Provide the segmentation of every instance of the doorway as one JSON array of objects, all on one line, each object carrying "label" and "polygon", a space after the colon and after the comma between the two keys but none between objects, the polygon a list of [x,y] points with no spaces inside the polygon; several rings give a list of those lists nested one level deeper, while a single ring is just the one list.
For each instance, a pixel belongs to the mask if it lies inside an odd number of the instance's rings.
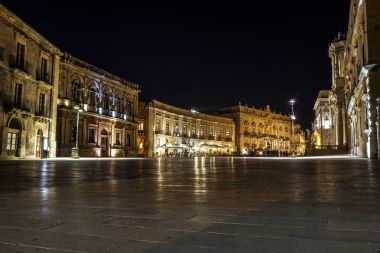
[{"label": "doorway", "polygon": [[18,119],[14,118],[10,121],[9,126],[9,130],[7,134],[7,147],[6,145],[7,155],[9,156],[18,157],[19,155],[19,145],[20,141],[21,125]]},{"label": "doorway", "polygon": [[108,133],[104,128],[101,132],[101,141],[100,145],[101,149],[101,157],[108,157]]},{"label": "doorway", "polygon": [[36,158],[42,158],[42,148],[43,140],[42,142],[43,138],[43,132],[40,128],[37,132],[36,139],[36,148],[35,146],[36,154]]}]

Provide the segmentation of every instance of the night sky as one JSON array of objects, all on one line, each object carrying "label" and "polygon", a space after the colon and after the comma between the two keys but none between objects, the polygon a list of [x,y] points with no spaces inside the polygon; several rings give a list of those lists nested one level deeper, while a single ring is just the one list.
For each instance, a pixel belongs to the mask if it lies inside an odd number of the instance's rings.
[{"label": "night sky", "polygon": [[161,2],[153,6],[149,1],[138,4],[127,1],[103,1],[103,3],[80,1],[38,1],[0,0],[7,7],[63,51],[67,51],[79,58],[128,80],[138,83],[142,92],[139,97],[146,100],[154,98],[170,104],[187,108],[194,107],[201,111],[212,111],[224,106],[236,105],[240,101],[251,106],[260,107],[270,104],[273,110],[284,113],[289,113],[289,99],[293,97],[298,101],[295,108],[298,121],[307,129],[313,119],[313,105],[319,89],[329,89],[331,85],[331,68],[328,56],[328,45],[340,31],[345,32],[347,28],[350,0],[287,1],[251,1],[252,6],[240,4],[235,1],[224,4],[217,2],[207,5],[193,1],[187,4],[181,1],[176,4],[165,5]]}]

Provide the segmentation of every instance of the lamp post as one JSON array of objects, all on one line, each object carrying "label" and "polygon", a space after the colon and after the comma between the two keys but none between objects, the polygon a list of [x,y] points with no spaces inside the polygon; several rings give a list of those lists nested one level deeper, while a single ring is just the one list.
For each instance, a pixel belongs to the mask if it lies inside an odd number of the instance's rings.
[{"label": "lamp post", "polygon": [[79,159],[78,139],[79,137],[79,113],[84,111],[81,109],[79,105],[76,105],[72,108],[77,112],[76,129],[76,143],[75,148],[72,148],[71,158],[75,159]]},{"label": "lamp post", "polygon": [[291,122],[291,129],[292,133],[291,140],[291,147],[292,157],[295,157],[294,142],[294,121],[296,118],[294,112],[294,106],[295,100],[293,99],[290,100],[291,108],[291,116],[290,114]]}]

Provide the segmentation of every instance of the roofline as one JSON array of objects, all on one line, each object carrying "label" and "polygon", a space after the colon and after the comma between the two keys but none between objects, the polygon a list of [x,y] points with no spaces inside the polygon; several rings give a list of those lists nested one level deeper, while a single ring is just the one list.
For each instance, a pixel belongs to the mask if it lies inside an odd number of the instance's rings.
[{"label": "roofline", "polygon": [[[187,109],[175,106],[174,106],[154,99],[147,103],[151,103],[154,105],[160,105],[170,107],[183,113],[184,116],[188,116],[185,114],[194,114],[190,109]],[[198,112],[197,111],[193,117],[196,118],[197,118],[196,114],[197,115],[208,117],[213,117],[216,122],[217,120],[218,119],[231,121],[227,123],[232,123],[235,124],[232,118],[228,117],[221,116],[217,115],[204,113]],[[225,123],[227,122],[218,122],[221,123]],[[165,109],[159,108],[157,109],[161,109],[163,110]]]},{"label": "roofline", "polygon": [[73,56],[69,53],[65,52],[61,59],[61,62],[71,64],[69,63],[76,65],[76,66],[88,69],[98,74],[107,78],[115,80],[121,83],[122,84],[126,85],[131,88],[137,90],[137,92],[141,92],[141,91],[138,84],[134,83],[122,78],[102,69],[80,59]]},{"label": "roofline", "polygon": [[20,18],[6,7],[2,4],[0,2],[0,18],[4,20],[6,22],[15,27],[22,32],[28,35],[28,37],[32,39],[39,44],[45,47],[52,52],[60,56],[64,55],[63,54],[61,50],[49,41],[39,33]]}]

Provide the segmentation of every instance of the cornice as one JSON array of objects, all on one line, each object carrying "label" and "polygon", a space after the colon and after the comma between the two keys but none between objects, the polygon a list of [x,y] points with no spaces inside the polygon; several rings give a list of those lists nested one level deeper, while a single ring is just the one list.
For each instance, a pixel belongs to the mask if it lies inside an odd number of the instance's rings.
[{"label": "cornice", "polygon": [[68,66],[73,65],[90,71],[98,75],[99,76],[97,77],[110,79],[115,82],[116,81],[130,88],[137,93],[141,92],[138,84],[131,82],[119,77],[104,70],[86,62],[75,57],[68,53],[64,53],[64,54],[61,59],[61,63],[63,64],[67,64]]},{"label": "cornice", "polygon": [[58,55],[62,55],[62,52],[55,46],[41,35],[38,32],[28,25],[17,16],[0,3],[0,18],[10,25],[16,28],[21,32],[27,35],[27,37],[28,37],[36,42],[46,49],[53,53]]}]

